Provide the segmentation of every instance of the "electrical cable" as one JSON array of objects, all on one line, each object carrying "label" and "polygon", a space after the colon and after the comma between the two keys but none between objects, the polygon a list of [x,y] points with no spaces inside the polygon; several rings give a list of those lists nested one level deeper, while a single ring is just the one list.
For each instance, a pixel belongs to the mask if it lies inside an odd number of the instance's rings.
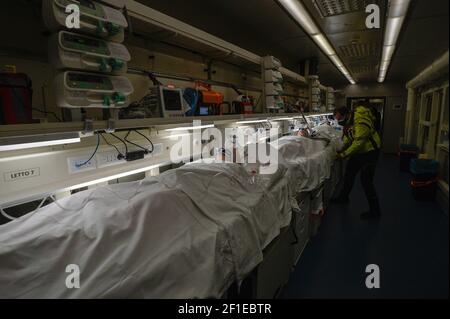
[{"label": "electrical cable", "polygon": [[149,150],[135,143],[130,141],[127,139],[131,132],[131,129],[126,135],[124,139],[124,140],[130,144],[135,146],[145,151],[146,154],[150,153],[149,152]]},{"label": "electrical cable", "polygon": [[262,94],[260,94],[260,96],[258,98],[257,102],[255,103],[253,108],[256,109],[261,101]]},{"label": "electrical cable", "polygon": [[[127,155],[128,153],[128,147],[125,141],[118,137],[113,133],[110,133],[110,135],[111,135],[115,138],[123,143],[125,147],[126,153]],[[126,159],[126,155],[124,158]]]},{"label": "electrical cable", "polygon": [[152,147],[151,151],[148,152],[152,153],[154,152],[154,145],[150,139],[148,137],[136,130],[132,130],[136,133],[142,136],[143,137],[150,143]]},{"label": "electrical cable", "polygon": [[198,104],[200,96],[200,94],[198,88],[185,88],[183,92],[183,97],[190,107],[190,110],[186,112],[187,117],[188,116],[195,116],[197,112]]},{"label": "electrical cable", "polygon": [[49,198],[52,199],[54,204],[62,210],[68,212],[78,212],[82,211],[90,200],[92,199],[93,195],[98,189],[94,189],[89,195],[88,197],[83,200],[82,205],[74,209],[72,208],[63,207],[56,199],[54,195],[50,195]]},{"label": "electrical cable", "polygon": [[3,209],[3,208],[0,207],[0,214],[9,220],[12,221],[16,219],[18,219],[12,216],[7,214]]},{"label": "electrical cable", "polygon": [[97,133],[97,145],[93,153],[89,159],[85,162],[81,164],[76,164],[76,168],[77,167],[79,168],[84,166],[86,165],[93,159],[97,152],[99,148],[100,144],[100,135],[101,134]]},{"label": "electrical cable", "polygon": [[[21,103],[23,108],[26,109],[26,106],[24,101],[23,100],[22,96],[21,96],[17,93],[15,89],[16,87],[8,81],[3,79],[4,83],[5,83],[12,88],[12,91],[14,95],[17,99]],[[42,110],[38,108],[34,107],[31,107],[32,110],[45,114],[49,114],[54,116],[59,122],[63,122],[61,118],[56,115],[56,113]]]},{"label": "electrical cable", "polygon": [[102,137],[106,144],[116,149],[117,153],[119,154],[118,159],[121,160],[119,159],[124,159],[125,157],[126,156],[122,154],[116,146],[108,142],[106,138],[104,137],[102,133],[100,133],[101,138]]},{"label": "electrical cable", "polygon": [[[37,208],[30,212],[25,214],[20,217],[22,220],[23,221],[27,219],[33,215],[42,208],[45,203],[49,197],[50,196],[46,196],[40,201],[38,206],[37,207]],[[18,216],[17,218],[7,214],[3,209],[4,208],[0,207],[0,214],[2,215],[11,221],[19,218]]]},{"label": "electrical cable", "polygon": [[46,111],[33,107],[32,110],[45,114],[49,114],[54,116],[59,122],[63,122],[61,118],[57,116],[55,112],[52,112]]}]

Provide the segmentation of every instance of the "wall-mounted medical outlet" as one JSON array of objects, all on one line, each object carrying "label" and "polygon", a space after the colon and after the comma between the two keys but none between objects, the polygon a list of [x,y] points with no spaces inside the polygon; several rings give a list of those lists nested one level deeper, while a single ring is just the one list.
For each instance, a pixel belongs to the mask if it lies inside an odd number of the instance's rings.
[{"label": "wall-mounted medical outlet", "polygon": [[154,147],[153,153],[151,154],[154,158],[154,156],[158,156],[162,154],[163,152],[163,144],[155,144]]},{"label": "wall-mounted medical outlet", "polygon": [[100,168],[107,167],[127,162],[123,159],[119,159],[119,154],[115,151],[110,151],[106,152],[102,152],[98,153],[96,157],[97,159],[97,164],[98,168]]},{"label": "wall-mounted medical outlet", "polygon": [[68,164],[69,172],[70,174],[79,173],[96,169],[96,162],[95,157],[90,160],[89,160],[92,155],[93,154],[87,154],[84,156],[74,157],[68,158]]}]

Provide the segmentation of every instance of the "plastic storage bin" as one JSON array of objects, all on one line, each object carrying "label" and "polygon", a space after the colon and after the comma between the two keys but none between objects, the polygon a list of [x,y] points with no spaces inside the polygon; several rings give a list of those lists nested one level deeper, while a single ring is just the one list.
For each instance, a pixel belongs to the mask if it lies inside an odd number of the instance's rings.
[{"label": "plastic storage bin", "polygon": [[412,159],[416,159],[418,156],[419,152],[419,148],[415,145],[406,144],[402,144],[400,147],[399,153],[400,161],[400,170],[405,172],[409,172],[410,170],[410,163]]},{"label": "plastic storage bin", "polygon": [[26,74],[20,73],[0,73],[0,125],[11,124],[28,124],[33,122],[32,117],[32,83],[30,78]]},{"label": "plastic storage bin", "polygon": [[415,200],[420,201],[434,201],[436,197],[437,189],[437,179],[433,179],[435,180],[421,181],[414,181],[416,180],[411,181],[411,187],[413,196]]},{"label": "plastic storage bin", "polygon": [[412,159],[410,163],[410,172],[412,173],[414,181],[422,181],[427,182],[425,181],[435,180],[439,173],[439,162],[432,160],[426,159],[428,160],[418,159]]}]

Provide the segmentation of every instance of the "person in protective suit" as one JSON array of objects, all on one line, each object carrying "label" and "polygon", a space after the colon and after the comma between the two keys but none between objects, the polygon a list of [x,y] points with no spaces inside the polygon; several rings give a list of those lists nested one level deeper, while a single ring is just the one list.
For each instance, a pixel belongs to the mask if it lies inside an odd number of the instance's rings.
[{"label": "person in protective suit", "polygon": [[341,151],[338,152],[337,159],[344,159],[348,157],[342,190],[338,196],[332,200],[334,203],[347,204],[349,201],[349,195],[353,187],[357,175],[360,171],[360,176],[362,185],[369,204],[370,210],[361,214],[361,219],[379,218],[381,215],[380,206],[376,190],[374,184],[374,177],[380,151],[381,143],[381,139],[377,129],[377,118],[370,108],[368,102],[360,102],[353,112],[349,109],[344,107],[335,110],[334,115],[336,120],[338,120],[340,125],[344,126],[344,132],[343,137],[344,145]]}]

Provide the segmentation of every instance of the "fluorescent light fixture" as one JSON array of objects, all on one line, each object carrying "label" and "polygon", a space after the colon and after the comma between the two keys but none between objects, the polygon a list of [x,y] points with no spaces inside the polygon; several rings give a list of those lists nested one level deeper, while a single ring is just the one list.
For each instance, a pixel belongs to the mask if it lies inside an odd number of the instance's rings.
[{"label": "fluorescent light fixture", "polygon": [[[305,116],[305,118],[311,118],[315,117],[326,116],[333,115],[333,113],[319,113],[317,114],[310,114]],[[304,117],[299,117],[297,118],[301,119]]]},{"label": "fluorescent light fixture", "polygon": [[386,61],[390,61],[392,57],[395,50],[395,45],[390,45],[392,46],[384,46],[383,49],[382,58],[382,62]]},{"label": "fluorescent light fixture", "polygon": [[329,57],[332,61],[338,68],[340,67],[344,67],[344,66],[342,62],[338,56],[334,54],[335,55],[330,55]]},{"label": "fluorescent light fixture", "polygon": [[404,16],[402,17],[388,18],[387,20],[385,36],[384,41],[384,45],[387,46],[392,46],[396,44],[400,31],[404,21]]},{"label": "fluorescent light fixture", "polygon": [[406,16],[410,2],[410,0],[390,0],[389,5],[389,9],[384,38],[384,43],[382,56],[379,75],[378,80],[380,83],[384,82],[392,57],[396,47],[396,44]]},{"label": "fluorescent light fixture", "polygon": [[[314,41],[319,47],[330,59],[335,65],[344,75],[349,74],[343,65],[342,61],[340,60],[331,44],[324,34],[321,33],[319,28],[314,21],[300,0],[278,0],[278,1],[302,27],[311,37]],[[350,83],[354,82],[353,78],[351,78]]]},{"label": "fluorescent light fixture", "polygon": [[344,66],[339,66],[341,67],[337,67],[342,74],[347,77],[348,76],[350,75],[348,71]]},{"label": "fluorescent light fixture", "polygon": [[206,129],[208,128],[212,128],[216,127],[213,124],[209,125],[202,125],[198,126],[180,127],[169,129],[164,130],[167,132],[181,131],[192,130]]},{"label": "fluorescent light fixture", "polygon": [[315,35],[312,35],[313,40],[319,45],[326,54],[326,55],[330,56],[332,55],[336,55],[336,53],[334,49],[330,43],[325,37],[323,34],[319,34]]},{"label": "fluorescent light fixture", "polygon": [[66,144],[79,143],[81,140],[78,133],[61,133],[57,134],[53,134],[39,135],[27,136],[4,138],[0,138],[0,151],[11,151],[25,149],[35,148],[40,147],[60,145]]},{"label": "fluorescent light fixture", "polygon": [[387,69],[389,65],[389,61],[382,61],[380,67],[380,71],[387,71]]},{"label": "fluorescent light fixture", "polygon": [[346,77],[351,84],[355,84],[356,83],[350,75],[346,75]]},{"label": "fluorescent light fixture", "polygon": [[391,1],[389,4],[389,17],[399,17],[406,16],[410,0],[398,0],[396,1]]},{"label": "fluorescent light fixture", "polygon": [[269,120],[271,121],[290,121],[294,119],[293,117],[287,117],[285,118],[273,118]]},{"label": "fluorescent light fixture", "polygon": [[[315,114],[305,115],[306,120],[307,119],[317,117],[326,116],[330,116],[334,114],[332,113],[317,113],[319,114]],[[294,119],[303,119],[303,116],[297,116],[299,117],[294,117]]]},{"label": "fluorescent light fixture", "polygon": [[320,33],[320,32],[314,21],[311,17],[306,9],[300,1],[296,0],[278,0],[279,2],[292,16],[303,28],[308,34],[312,35]]},{"label": "fluorescent light fixture", "polygon": [[235,123],[237,124],[248,124],[263,123],[268,122],[267,118],[266,120],[257,120],[241,121]]},{"label": "fluorescent light fixture", "polygon": [[141,168],[113,175],[98,179],[87,182],[69,187],[63,190],[64,191],[72,190],[86,187],[106,182],[133,175],[141,173],[146,172],[164,165],[164,163],[159,163],[161,164],[158,164]]}]

